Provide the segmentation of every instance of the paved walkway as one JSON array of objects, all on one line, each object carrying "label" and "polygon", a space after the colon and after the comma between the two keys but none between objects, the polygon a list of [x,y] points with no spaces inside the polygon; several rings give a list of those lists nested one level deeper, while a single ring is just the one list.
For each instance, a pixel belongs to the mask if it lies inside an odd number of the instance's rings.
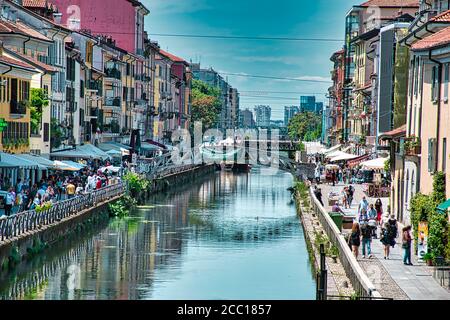
[{"label": "paved walkway", "polygon": [[[366,259],[362,258],[361,251],[358,261],[383,296],[398,299],[425,300],[450,300],[450,292],[439,285],[439,283],[432,277],[433,267],[428,267],[423,263],[418,263],[413,254],[413,262],[414,266],[407,266],[403,264],[401,241],[400,235],[397,240],[397,245],[391,249],[389,261],[384,259],[383,246],[379,239],[373,239],[372,244],[372,253],[374,257],[370,259]],[[344,185],[341,184],[334,187],[330,185],[323,184],[318,187],[322,189],[323,199],[327,209],[332,210],[328,205],[328,195],[331,191],[340,193]],[[356,215],[358,205],[364,194],[360,185],[354,185],[355,189],[354,202],[351,209],[343,211],[347,213]],[[383,208],[387,209],[388,198],[382,198]],[[375,203],[376,199],[368,198],[369,203]],[[403,226],[400,226],[399,235]]]}]

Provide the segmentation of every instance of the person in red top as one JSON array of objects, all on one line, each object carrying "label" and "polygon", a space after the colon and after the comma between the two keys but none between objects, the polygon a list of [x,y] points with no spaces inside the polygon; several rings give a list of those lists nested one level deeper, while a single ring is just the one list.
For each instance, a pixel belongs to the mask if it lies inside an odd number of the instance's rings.
[{"label": "person in red top", "polygon": [[96,187],[96,189],[100,189],[102,186],[102,182],[100,178],[97,178]]}]

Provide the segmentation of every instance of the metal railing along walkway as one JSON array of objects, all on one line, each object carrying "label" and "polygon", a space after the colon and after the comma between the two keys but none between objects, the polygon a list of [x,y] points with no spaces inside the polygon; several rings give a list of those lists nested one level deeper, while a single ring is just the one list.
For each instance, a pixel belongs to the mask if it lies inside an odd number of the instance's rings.
[{"label": "metal railing along walkway", "polygon": [[91,208],[101,203],[125,193],[125,185],[121,183],[108,186],[87,194],[77,196],[73,198],[55,203],[50,209],[39,212],[35,210],[25,211],[8,217],[4,216],[0,218],[0,246],[3,241],[12,239],[28,232],[40,229],[44,226],[49,225],[75,215],[86,209]]}]

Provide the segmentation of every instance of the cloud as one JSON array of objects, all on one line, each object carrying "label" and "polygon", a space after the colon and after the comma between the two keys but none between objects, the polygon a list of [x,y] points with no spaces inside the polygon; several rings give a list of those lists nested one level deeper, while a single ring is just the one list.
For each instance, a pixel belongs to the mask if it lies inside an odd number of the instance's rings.
[{"label": "cloud", "polygon": [[314,76],[298,76],[300,77],[295,77],[295,79],[302,80],[308,80],[319,81],[323,81],[330,82],[331,84],[331,79],[330,77]]},{"label": "cloud", "polygon": [[185,0],[143,0],[143,3],[152,11],[154,11],[161,15],[166,14],[187,13],[191,13],[199,11],[206,10],[212,8],[211,4],[204,0],[197,0],[193,1]]}]

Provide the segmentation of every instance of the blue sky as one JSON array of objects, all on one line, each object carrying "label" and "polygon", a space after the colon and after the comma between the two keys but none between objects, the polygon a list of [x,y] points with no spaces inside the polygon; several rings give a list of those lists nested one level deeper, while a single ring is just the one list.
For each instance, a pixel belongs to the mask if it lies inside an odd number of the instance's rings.
[{"label": "blue sky", "polygon": [[[151,10],[150,14],[146,19],[146,30],[150,33],[269,37],[319,38],[336,39],[344,39],[345,14],[355,2],[351,0],[281,0],[277,1],[259,0],[145,0],[141,1]],[[155,36],[151,35],[151,39],[159,41],[161,48],[181,57],[188,61],[201,62],[202,67],[211,67],[220,72],[306,79],[330,80],[331,63],[329,59],[332,53],[342,47],[342,42],[317,42],[307,41],[303,42],[210,39]],[[262,79],[233,76],[228,76],[229,83],[241,92],[241,109],[253,108],[255,104],[267,104],[272,106],[272,119],[283,119],[284,105],[298,105],[300,93],[323,93],[317,96],[319,101],[325,101],[324,94],[332,83],[319,83]],[[294,92],[297,94],[279,93],[253,93],[244,91],[269,91]]]}]

